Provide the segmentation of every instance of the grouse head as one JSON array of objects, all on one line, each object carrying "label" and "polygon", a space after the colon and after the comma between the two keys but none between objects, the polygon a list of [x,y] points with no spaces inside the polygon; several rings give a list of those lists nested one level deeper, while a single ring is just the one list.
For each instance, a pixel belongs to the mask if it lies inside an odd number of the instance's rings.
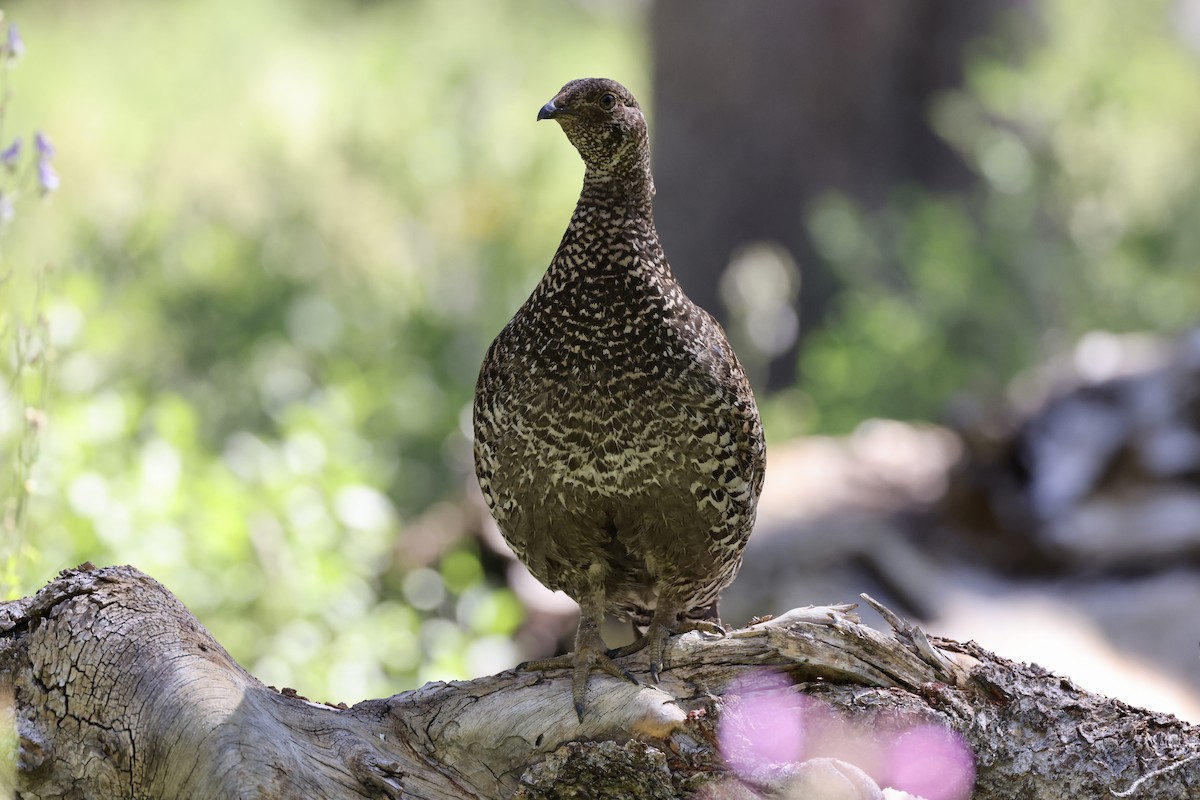
[{"label": "grouse head", "polygon": [[586,78],[568,82],[538,113],[537,120],[552,119],[558,122],[585,162],[590,179],[627,179],[632,176],[649,176],[649,148],[646,122],[637,100],[624,86],[608,78]]}]

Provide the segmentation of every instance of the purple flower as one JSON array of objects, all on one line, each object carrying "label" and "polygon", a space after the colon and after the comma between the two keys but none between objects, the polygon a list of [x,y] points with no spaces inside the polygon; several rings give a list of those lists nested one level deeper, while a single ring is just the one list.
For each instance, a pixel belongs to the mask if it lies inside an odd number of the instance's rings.
[{"label": "purple flower", "polygon": [[7,29],[6,43],[4,49],[5,53],[11,58],[18,58],[24,53],[25,47],[23,41],[20,36],[18,28],[15,23],[10,23]]},{"label": "purple flower", "polygon": [[4,194],[0,196],[0,226],[5,226],[12,220],[15,214],[15,209],[12,200],[9,195]]},{"label": "purple flower", "polygon": [[48,160],[54,155],[55,151],[54,147],[48,138],[40,130],[35,132],[34,139],[36,148],[39,155],[39,160]]},{"label": "purple flower", "polygon": [[33,137],[37,154],[37,166],[38,182],[43,194],[55,191],[60,186],[60,178],[50,163],[55,151],[54,146],[45,134],[38,130]]},{"label": "purple flower", "polygon": [[18,137],[6,148],[0,152],[0,163],[11,171],[15,169],[22,151],[22,140]]},{"label": "purple flower", "polygon": [[47,159],[40,159],[37,164],[38,182],[43,194],[49,193],[54,191],[60,186],[60,179],[58,175],[50,164]]}]

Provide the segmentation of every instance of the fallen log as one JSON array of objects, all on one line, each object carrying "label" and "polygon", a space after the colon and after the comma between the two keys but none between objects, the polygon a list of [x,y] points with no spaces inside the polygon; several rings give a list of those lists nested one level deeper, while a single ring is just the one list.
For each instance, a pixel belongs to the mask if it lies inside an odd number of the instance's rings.
[{"label": "fallen log", "polygon": [[19,797],[239,798],[758,797],[881,797],[881,787],[894,787],[931,800],[1129,796],[1173,800],[1200,796],[1200,730],[1168,715],[1151,713],[1088,692],[1040,668],[1007,661],[975,645],[928,637],[876,604],[894,628],[886,634],[861,625],[848,606],[800,608],[716,639],[693,633],[673,638],[660,684],[653,686],[640,653],[622,661],[640,684],[594,676],[586,719],[579,723],[570,704],[570,674],[506,672],[465,682],[435,683],[387,698],[334,707],[263,685],[240,667],[168,590],[131,566],[98,569],[88,564],[61,574],[33,596],[0,605],[0,672],[9,691],[17,733],[15,785]]}]

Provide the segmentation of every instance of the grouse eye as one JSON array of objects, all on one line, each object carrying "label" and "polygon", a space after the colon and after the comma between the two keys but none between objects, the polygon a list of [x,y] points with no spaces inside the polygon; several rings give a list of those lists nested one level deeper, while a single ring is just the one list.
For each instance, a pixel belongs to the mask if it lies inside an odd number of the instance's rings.
[{"label": "grouse eye", "polygon": [[602,109],[607,110],[611,110],[616,104],[616,97],[611,93],[605,93],[600,97],[599,104]]}]

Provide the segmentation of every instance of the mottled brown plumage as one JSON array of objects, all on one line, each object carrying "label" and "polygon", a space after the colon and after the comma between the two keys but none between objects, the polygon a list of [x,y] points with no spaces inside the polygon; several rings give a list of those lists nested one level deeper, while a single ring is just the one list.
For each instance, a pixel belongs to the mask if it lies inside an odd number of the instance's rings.
[{"label": "mottled brown plumage", "polygon": [[568,666],[575,668],[574,701],[581,717],[588,676],[593,668],[625,676],[606,652],[598,630],[605,611],[648,627],[644,637],[620,655],[649,646],[652,675],[657,678],[669,634],[714,625],[718,593],[734,579],[753,523],[764,472],[763,435],[751,388],[720,326],[685,296],[666,262],[653,221],[651,201],[654,192],[645,120],[635,98],[618,83],[604,78],[569,82],[537,115],[559,123],[586,163],[582,194],[559,247],[539,285],[488,349],[478,380],[474,409],[476,472],[486,501],[506,539],[534,576],[551,589],[563,590],[581,605],[581,619],[573,655],[526,665],[537,668]]}]

